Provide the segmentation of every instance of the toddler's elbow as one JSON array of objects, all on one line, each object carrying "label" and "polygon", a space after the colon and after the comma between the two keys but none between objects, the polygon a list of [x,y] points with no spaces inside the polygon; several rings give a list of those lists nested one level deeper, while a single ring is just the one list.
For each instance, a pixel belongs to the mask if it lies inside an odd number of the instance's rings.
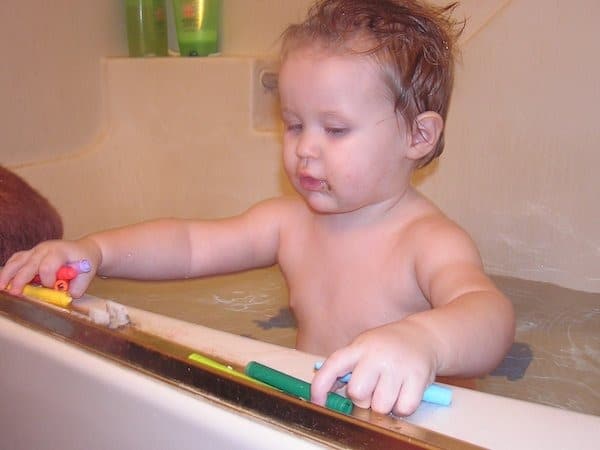
[{"label": "toddler's elbow", "polygon": [[516,318],[513,304],[509,299],[503,296],[504,302],[503,306],[504,312],[504,327],[505,343],[506,351],[508,351],[514,342],[516,330]]},{"label": "toddler's elbow", "polygon": [[516,330],[516,321],[514,308],[512,302],[502,294],[501,299],[498,303],[498,309],[495,320],[495,336],[493,337],[496,343],[497,352],[497,356],[489,367],[489,371],[494,370],[503,360],[514,343]]}]

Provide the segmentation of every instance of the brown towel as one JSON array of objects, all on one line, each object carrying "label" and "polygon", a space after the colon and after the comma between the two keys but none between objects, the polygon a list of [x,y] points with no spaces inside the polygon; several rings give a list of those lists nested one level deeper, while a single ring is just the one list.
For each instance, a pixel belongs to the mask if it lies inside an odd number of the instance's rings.
[{"label": "brown towel", "polygon": [[63,232],[63,226],[61,218],[57,211],[46,199],[19,176],[0,165],[0,266],[4,265],[8,258],[15,252],[28,249],[45,240],[62,238]]}]

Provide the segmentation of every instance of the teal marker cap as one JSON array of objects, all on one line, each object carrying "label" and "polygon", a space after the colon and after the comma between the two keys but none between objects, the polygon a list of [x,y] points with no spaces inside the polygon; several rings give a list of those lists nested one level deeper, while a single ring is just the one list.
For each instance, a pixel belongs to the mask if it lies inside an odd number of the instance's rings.
[{"label": "teal marker cap", "polygon": [[428,386],[424,392],[423,397],[423,401],[443,406],[449,406],[452,401],[453,392],[451,389],[434,383]]}]

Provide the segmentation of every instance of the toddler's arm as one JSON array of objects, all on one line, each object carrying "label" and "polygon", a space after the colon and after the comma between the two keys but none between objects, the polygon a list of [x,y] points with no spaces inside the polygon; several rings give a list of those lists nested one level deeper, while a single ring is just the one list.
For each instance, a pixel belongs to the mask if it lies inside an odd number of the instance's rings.
[{"label": "toddler's arm", "polygon": [[442,226],[426,229],[422,239],[417,239],[415,258],[415,271],[420,288],[433,307],[429,310],[411,315],[400,321],[363,332],[348,346],[333,353],[314,377],[312,384],[312,400],[322,405],[326,394],[334,386],[337,378],[349,372],[354,372],[348,385],[347,393],[358,407],[372,408],[375,412],[408,415],[415,411],[420,403],[425,388],[439,375],[477,376],[488,372],[497,366],[514,340],[514,315],[511,302],[500,293],[483,271],[479,256],[473,243],[465,233],[455,227]]},{"label": "toddler's arm", "polygon": [[178,279],[230,272],[274,264],[277,256],[279,216],[278,200],[271,200],[258,204],[241,215],[225,219],[205,221],[174,219],[164,219],[147,222],[93,234],[76,241],[46,241],[32,249],[14,254],[0,271],[0,289],[10,285],[9,292],[19,294],[25,285],[38,273],[44,286],[53,286],[58,268],[65,263],[85,259],[90,260],[92,271],[77,277],[70,285],[70,293],[77,298],[84,293],[95,274],[136,279]]}]

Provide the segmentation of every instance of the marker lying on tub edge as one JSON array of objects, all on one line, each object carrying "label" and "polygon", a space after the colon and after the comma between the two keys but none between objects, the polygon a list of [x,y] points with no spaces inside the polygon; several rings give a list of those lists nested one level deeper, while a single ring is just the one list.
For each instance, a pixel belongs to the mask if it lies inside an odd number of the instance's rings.
[{"label": "marker lying on tub edge", "polygon": [[33,286],[28,284],[23,287],[22,295],[29,297],[62,307],[66,307],[70,305],[72,301],[72,298],[68,292],[60,291],[40,286]]},{"label": "marker lying on tub edge", "polygon": [[[280,390],[287,394],[309,401],[310,395],[311,385],[304,381],[279,371],[266,366],[255,361],[250,361],[245,368],[245,373],[249,376]],[[354,406],[351,400],[333,392],[329,392],[327,398],[325,406],[330,409],[340,413],[348,415],[352,412]]]},{"label": "marker lying on tub edge", "polygon": [[[452,391],[450,388],[434,383],[426,388],[423,395],[423,401],[443,406],[449,406],[452,401]],[[349,373],[337,379],[341,382],[346,383],[350,381],[352,373]],[[314,366],[316,370],[320,369],[324,363],[323,361],[317,361]]]},{"label": "marker lying on tub edge", "polygon": [[[310,400],[310,384],[283,373],[254,361],[248,363],[245,369],[245,373],[238,372],[233,367],[223,364],[205,356],[197,353],[192,353],[188,355],[189,359],[201,365],[215,369],[218,371],[265,386],[276,389],[290,395],[306,400]],[[353,404],[349,399],[331,392],[327,399],[326,407],[344,414],[350,414],[353,408]]]},{"label": "marker lying on tub edge", "polygon": [[200,365],[212,368],[217,370],[223,373],[226,373],[235,377],[256,383],[263,385],[265,384],[245,374],[234,369],[233,367],[223,364],[205,356],[197,353],[192,353],[188,355],[188,359],[200,364]]}]

